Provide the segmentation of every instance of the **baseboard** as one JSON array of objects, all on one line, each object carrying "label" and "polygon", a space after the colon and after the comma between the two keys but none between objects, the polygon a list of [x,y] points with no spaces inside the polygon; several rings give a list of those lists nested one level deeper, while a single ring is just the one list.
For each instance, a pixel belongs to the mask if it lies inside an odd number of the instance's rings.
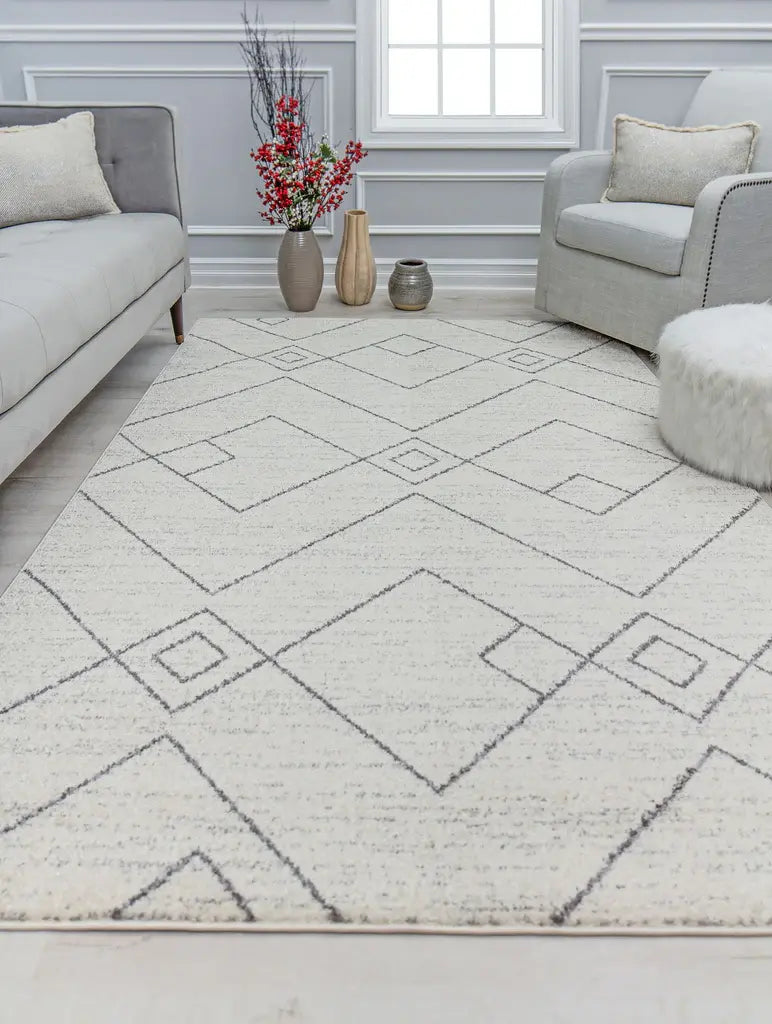
[{"label": "baseboard", "polygon": [[[436,288],[471,289],[502,289],[529,292],[534,289],[536,280],[536,259],[429,259],[430,270]],[[277,285],[276,260],[272,258],[191,258],[192,288],[275,289]],[[394,263],[392,258],[376,258],[379,283],[385,285]],[[335,258],[327,258],[325,262],[325,284],[334,284]]]}]

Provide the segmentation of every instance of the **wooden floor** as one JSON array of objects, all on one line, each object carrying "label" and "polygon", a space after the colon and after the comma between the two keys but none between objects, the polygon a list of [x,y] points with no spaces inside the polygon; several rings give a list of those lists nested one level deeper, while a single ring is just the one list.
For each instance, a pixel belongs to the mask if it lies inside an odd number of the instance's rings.
[{"label": "wooden floor", "polygon": [[[279,1024],[557,1024],[765,1024],[772,1017],[772,938],[641,938],[365,936],[26,932],[0,932],[0,1024]],[[138,345],[0,489],[0,593],[18,572],[174,350],[171,326],[164,321]],[[272,313],[283,309],[279,294],[199,290],[185,300],[188,326],[200,315]],[[505,292],[439,293],[431,305],[434,315],[475,318],[537,314]],[[364,309],[350,310],[326,294],[313,316],[400,316],[382,296]]]}]

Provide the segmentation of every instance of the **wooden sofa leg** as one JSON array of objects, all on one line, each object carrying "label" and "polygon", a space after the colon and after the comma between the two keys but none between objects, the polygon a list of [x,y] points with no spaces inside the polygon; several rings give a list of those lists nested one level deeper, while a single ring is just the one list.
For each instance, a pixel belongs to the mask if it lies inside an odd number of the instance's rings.
[{"label": "wooden sofa leg", "polygon": [[170,310],[174,335],[177,345],[181,344],[184,340],[183,309],[183,302],[181,296],[173,305]]}]

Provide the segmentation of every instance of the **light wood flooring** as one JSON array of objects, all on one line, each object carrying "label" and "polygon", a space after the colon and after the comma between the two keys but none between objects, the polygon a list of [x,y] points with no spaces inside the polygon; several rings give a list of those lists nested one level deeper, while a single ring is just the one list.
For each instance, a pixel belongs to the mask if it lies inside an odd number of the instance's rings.
[{"label": "light wood flooring", "polygon": [[[0,931],[0,1024],[392,1024],[705,1024],[767,1024],[772,1000],[772,938],[625,938],[378,936],[27,932]],[[163,320],[0,488],[0,593],[20,569],[175,349],[169,324]],[[186,325],[201,315],[267,314],[284,309],[277,293],[201,289],[186,299]],[[439,292],[430,313],[456,317],[506,317],[534,314],[526,297],[514,300],[508,292]],[[349,310],[326,293],[314,316],[400,316],[382,295],[365,309]]]}]

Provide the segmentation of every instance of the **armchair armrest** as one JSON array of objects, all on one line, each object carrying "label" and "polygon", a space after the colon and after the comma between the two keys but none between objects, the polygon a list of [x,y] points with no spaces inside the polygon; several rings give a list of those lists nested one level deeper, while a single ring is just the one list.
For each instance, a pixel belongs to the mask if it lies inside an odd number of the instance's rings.
[{"label": "armchair armrest", "polygon": [[538,308],[549,311],[548,292],[551,273],[551,262],[557,248],[555,237],[558,219],[563,209],[578,204],[599,202],[609,180],[612,156],[610,152],[598,151],[586,151],[567,154],[554,160],[547,171],[543,195],[535,303]]},{"label": "armchair armrest", "polygon": [[573,205],[599,202],[608,183],[611,166],[611,153],[602,151],[586,151],[567,154],[554,160],[547,171],[543,195],[542,214],[542,236],[553,238],[561,210]]},{"label": "armchair armrest", "polygon": [[700,194],[695,205],[691,229],[684,256],[682,271],[685,287],[692,292],[691,298],[697,306],[714,306],[732,302],[766,301],[772,294],[772,173],[755,173],[720,177],[710,182]]},{"label": "armchair armrest", "polygon": [[90,103],[86,104],[21,102],[7,101],[0,103],[0,126],[41,124],[57,120],[81,110],[91,110],[94,115],[98,157],[110,189],[122,212],[160,212],[173,215],[183,222],[178,169],[178,143],[174,113],[169,107],[148,104]]}]

